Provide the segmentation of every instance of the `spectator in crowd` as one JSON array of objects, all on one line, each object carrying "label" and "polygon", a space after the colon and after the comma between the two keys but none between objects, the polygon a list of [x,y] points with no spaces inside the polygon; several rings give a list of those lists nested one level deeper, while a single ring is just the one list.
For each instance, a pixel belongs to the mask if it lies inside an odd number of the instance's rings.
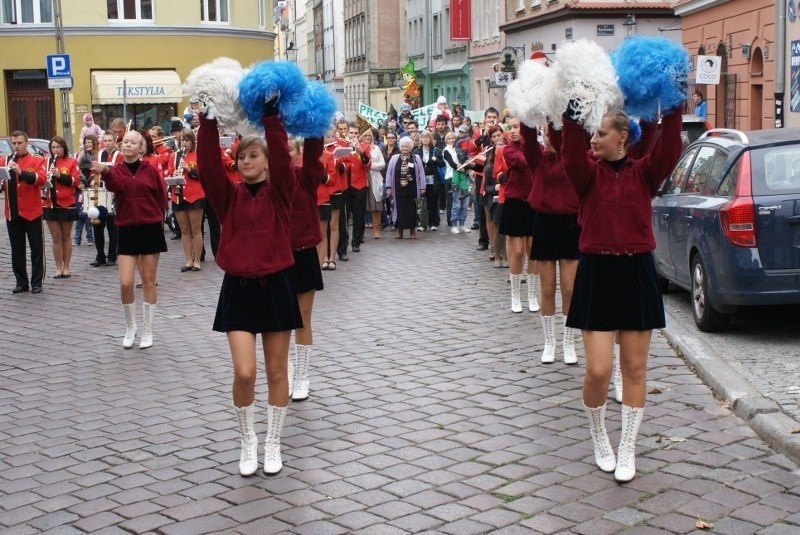
[{"label": "spectator in crowd", "polygon": [[424,166],[418,155],[412,154],[413,143],[409,137],[399,139],[400,153],[392,157],[387,167],[386,186],[392,193],[393,204],[391,220],[397,232],[396,239],[402,239],[405,230],[410,230],[410,239],[416,239],[415,225],[416,215],[416,200],[424,194],[425,183],[424,176]]}]

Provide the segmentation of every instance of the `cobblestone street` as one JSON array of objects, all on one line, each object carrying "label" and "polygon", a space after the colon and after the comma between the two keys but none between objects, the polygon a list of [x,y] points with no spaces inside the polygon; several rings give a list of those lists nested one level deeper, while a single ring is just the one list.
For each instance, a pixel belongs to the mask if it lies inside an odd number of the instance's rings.
[{"label": "cobblestone street", "polygon": [[[800,534],[800,472],[794,463],[769,448],[705,386],[659,333],[654,333],[648,377],[648,402],[637,445],[637,478],[622,486],[596,468],[581,400],[583,353],[577,366],[539,364],[542,336],[538,313],[510,314],[506,270],[493,269],[484,252],[474,252],[477,236],[425,232],[414,240],[370,239],[334,272],[325,272],[326,290],[316,295],[310,400],[291,403],[284,430],[282,473],[272,477],[238,475],[239,443],[230,397],[231,368],[225,335],[210,331],[222,274],[212,261],[199,272],[179,273],[183,255],[176,241],[161,259],[153,348],[122,350],[123,321],[115,267],[91,268],[94,248],[76,247],[70,279],[47,280],[42,295],[12,295],[13,280],[5,225],[0,235],[0,478],[0,531],[7,533],[226,533],[255,534],[553,533],[610,534],[694,533],[698,519],[714,524],[713,533]],[[262,360],[257,400],[257,431],[262,442],[267,426]],[[620,404],[609,400],[608,427],[614,449],[619,441]]]}]

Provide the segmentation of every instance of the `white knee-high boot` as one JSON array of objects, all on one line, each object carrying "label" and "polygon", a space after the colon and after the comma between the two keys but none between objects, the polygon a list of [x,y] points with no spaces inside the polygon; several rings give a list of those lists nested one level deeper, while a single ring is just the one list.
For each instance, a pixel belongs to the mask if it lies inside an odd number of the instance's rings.
[{"label": "white knee-high boot", "polygon": [[618,344],[613,344],[613,364],[612,379],[614,390],[615,400],[620,403],[622,402],[622,394],[623,384],[620,360],[620,352]]},{"label": "white knee-high boot", "polygon": [[254,426],[254,410],[255,402],[250,405],[242,408],[234,407],[240,432],[241,449],[239,465],[239,470],[241,475],[246,476],[252,475],[257,471],[258,465],[257,455],[258,441]]},{"label": "white knee-high boot", "polygon": [[522,311],[520,291],[521,287],[521,274],[510,274],[511,288],[511,311],[514,313],[521,313]]},{"label": "white knee-high boot", "polygon": [[528,283],[527,287],[528,299],[528,307],[530,312],[538,312],[540,309],[540,307],[538,299],[539,285],[540,280],[539,275],[532,274],[528,274]]},{"label": "white knee-high boot", "polygon": [[632,480],[635,476],[635,450],[637,434],[643,417],[643,407],[637,408],[622,404],[622,424],[620,442],[618,450],[618,462],[614,474],[615,480],[619,482],[627,482]]},{"label": "white knee-high boot", "polygon": [[127,349],[133,346],[137,329],[135,314],[135,303],[123,304],[124,313],[126,324],[126,331],[123,340],[123,347]]},{"label": "white knee-high boot", "polygon": [[584,404],[584,408],[590,424],[590,432],[593,443],[595,462],[600,469],[605,472],[610,472],[614,471],[617,465],[613,450],[605,427],[605,417],[606,403],[598,407],[594,408],[589,407]]},{"label": "white knee-high boot", "polygon": [[554,316],[546,316],[542,315],[541,319],[544,336],[544,346],[541,358],[541,363],[553,363],[555,360],[556,340],[554,330]]},{"label": "white knee-high boot", "polygon": [[577,330],[566,326],[566,317],[564,317],[564,327],[562,344],[563,346],[564,363],[571,365],[576,364],[578,361],[574,343]]},{"label": "white knee-high boot", "polygon": [[297,344],[296,349],[297,354],[294,378],[294,390],[291,396],[293,401],[300,401],[308,399],[309,395],[309,388],[310,384],[308,379],[309,365],[312,348],[312,345],[301,345]]},{"label": "white knee-high boot", "polygon": [[267,475],[273,475],[278,473],[282,468],[282,462],[280,449],[281,445],[281,437],[285,416],[287,411],[287,407],[280,407],[268,405],[267,409],[268,421],[268,427],[264,450],[264,461],[263,472]]},{"label": "white knee-high boot", "polygon": [[155,303],[152,304],[144,302],[143,305],[143,320],[144,326],[139,348],[143,349],[151,347],[153,344],[153,331],[152,327],[153,323],[153,317],[156,307]]}]

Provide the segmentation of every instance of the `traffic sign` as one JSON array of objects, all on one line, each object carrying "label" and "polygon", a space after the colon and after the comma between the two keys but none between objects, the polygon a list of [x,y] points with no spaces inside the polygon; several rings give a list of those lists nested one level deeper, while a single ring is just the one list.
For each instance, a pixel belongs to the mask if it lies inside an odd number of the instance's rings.
[{"label": "traffic sign", "polygon": [[46,59],[47,75],[48,78],[67,78],[71,77],[71,63],[69,54],[54,54],[52,55],[47,55]]},{"label": "traffic sign", "polygon": [[73,81],[72,77],[62,77],[58,78],[48,78],[48,89],[71,89],[73,86]]}]

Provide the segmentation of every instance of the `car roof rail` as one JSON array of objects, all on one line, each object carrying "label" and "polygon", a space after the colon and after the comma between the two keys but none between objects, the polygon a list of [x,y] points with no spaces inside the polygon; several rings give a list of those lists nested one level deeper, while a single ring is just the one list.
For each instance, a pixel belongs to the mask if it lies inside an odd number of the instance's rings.
[{"label": "car roof rail", "polygon": [[712,136],[725,137],[733,138],[738,140],[743,143],[749,143],[747,136],[741,131],[735,129],[721,128],[717,128],[708,130],[701,135],[700,138],[708,137]]}]

